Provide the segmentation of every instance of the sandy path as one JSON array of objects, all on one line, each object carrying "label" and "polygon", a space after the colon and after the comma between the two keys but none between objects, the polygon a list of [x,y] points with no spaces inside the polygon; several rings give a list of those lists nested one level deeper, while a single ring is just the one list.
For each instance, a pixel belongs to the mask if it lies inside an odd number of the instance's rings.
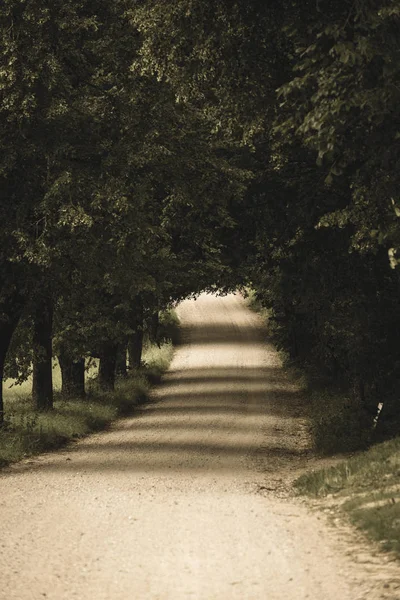
[{"label": "sandy path", "polygon": [[179,308],[185,343],[177,350],[171,370],[149,404],[134,417],[120,421],[108,432],[96,435],[55,454],[43,456],[8,469],[0,478],[0,563],[1,569],[0,598],[7,600],[71,599],[88,600],[179,600],[183,599],[220,600],[312,600],[397,598],[393,586],[385,587],[389,567],[359,548],[298,501],[287,497],[286,491],[291,475],[309,460],[299,392],[286,380],[274,349],[264,343],[260,319],[248,310],[240,296],[220,298],[203,295],[196,301],[185,301]]}]

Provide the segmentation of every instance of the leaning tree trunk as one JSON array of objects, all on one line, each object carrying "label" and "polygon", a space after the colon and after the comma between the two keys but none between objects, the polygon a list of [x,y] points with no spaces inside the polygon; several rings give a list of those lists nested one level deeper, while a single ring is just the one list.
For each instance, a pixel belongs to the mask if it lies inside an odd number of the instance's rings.
[{"label": "leaning tree trunk", "polygon": [[99,388],[103,391],[113,391],[115,386],[116,364],[117,359],[118,345],[110,342],[111,343],[104,343],[99,353],[100,357],[98,379]]},{"label": "leaning tree trunk", "polygon": [[58,356],[61,371],[62,383],[62,395],[66,398],[85,398],[86,395],[85,390],[85,358],[73,359],[67,355],[67,353],[60,352]]},{"label": "leaning tree trunk", "polygon": [[52,356],[52,331],[53,305],[51,297],[41,299],[34,311],[33,345],[35,356],[33,363],[33,378],[32,395],[35,408],[39,411],[46,411],[53,408]]}]

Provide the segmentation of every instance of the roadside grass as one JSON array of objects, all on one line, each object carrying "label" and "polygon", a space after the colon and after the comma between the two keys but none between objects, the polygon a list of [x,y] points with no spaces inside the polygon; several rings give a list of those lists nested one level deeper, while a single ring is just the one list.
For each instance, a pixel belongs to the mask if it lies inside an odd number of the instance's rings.
[{"label": "roadside grass", "polygon": [[[95,378],[97,368],[95,363],[87,376],[87,397],[83,400],[64,400],[59,392],[61,385],[61,374],[57,363],[53,370],[55,395],[54,409],[47,413],[38,413],[33,410],[31,398],[31,382],[28,381],[19,386],[15,385],[8,389],[5,381],[5,426],[0,431],[0,467],[15,462],[32,455],[62,447],[68,442],[105,428],[118,417],[132,413],[136,406],[147,399],[152,383],[160,381],[162,375],[168,368],[173,356],[173,346],[170,340],[159,344],[146,344],[143,354],[143,365],[138,369],[129,373],[127,378],[117,380],[115,392],[111,393],[101,393],[96,389]],[[169,320],[177,329],[177,317],[173,315]]]},{"label": "roadside grass", "polygon": [[308,411],[309,425],[314,447],[319,453],[327,455],[338,453],[348,453],[366,449],[370,444],[373,433],[370,424],[365,422],[365,417],[360,407],[354,404],[350,397],[340,390],[319,385],[314,380],[305,384],[308,401]]},{"label": "roadside grass", "polygon": [[[330,381],[322,378],[320,373],[300,367],[281,348],[278,352],[286,373],[291,380],[295,382],[304,395],[304,411],[309,423],[309,430],[313,443],[314,449],[319,453],[326,455],[355,452],[361,449],[365,449],[371,444],[373,432],[369,423],[365,421],[366,417],[359,406],[356,406],[348,394]],[[249,287],[245,289],[245,295],[248,306],[262,317],[267,326],[273,342],[276,325],[269,310],[264,307],[258,298],[255,290]]]},{"label": "roadside grass", "polygon": [[299,493],[318,498],[329,497],[330,504],[348,516],[354,525],[365,532],[370,538],[380,543],[382,549],[395,552],[400,559],[400,437],[376,445],[364,452],[359,453],[340,463],[336,466],[305,474],[298,478],[295,485]]},{"label": "roadside grass", "polygon": [[[393,551],[400,559],[400,437],[373,446],[367,449],[372,441],[374,431],[369,424],[365,422],[365,416],[346,393],[338,389],[330,387],[316,377],[298,370],[286,360],[281,352],[281,357],[289,376],[296,380],[307,398],[305,409],[314,448],[320,455],[355,454],[333,466],[303,474],[294,484],[299,494],[320,499],[324,498],[330,509],[349,518],[351,522],[373,540],[379,543],[382,550]],[[260,314],[267,324],[269,317],[268,310],[262,307],[253,290],[247,289],[246,296],[248,306]]]},{"label": "roadside grass", "polygon": [[268,322],[270,315],[270,311],[264,307],[259,299],[258,299],[256,291],[253,288],[247,287],[243,292],[245,298],[248,306],[252,310],[256,312],[267,322]]}]

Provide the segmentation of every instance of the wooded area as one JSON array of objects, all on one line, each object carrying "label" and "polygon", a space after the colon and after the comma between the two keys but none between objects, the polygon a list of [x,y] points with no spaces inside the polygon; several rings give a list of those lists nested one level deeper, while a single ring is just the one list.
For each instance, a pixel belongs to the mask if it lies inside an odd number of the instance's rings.
[{"label": "wooded area", "polygon": [[399,422],[400,340],[399,266],[400,256],[400,6],[397,0],[284,0],[276,4],[262,1],[158,0],[3,0],[0,10],[0,219],[0,372],[3,377],[27,378],[33,364],[33,400],[38,411],[52,408],[51,364],[53,354],[59,357],[65,395],[84,397],[84,358],[100,358],[99,383],[103,389],[113,389],[117,362],[123,372],[127,348],[132,366],[139,363],[144,326],[154,337],[158,313],[178,300],[206,289],[227,291],[250,285],[269,312],[275,342],[314,381],[338,390],[348,398],[347,412],[356,414],[361,430],[371,431],[378,403],[384,403],[376,434],[397,434]]}]

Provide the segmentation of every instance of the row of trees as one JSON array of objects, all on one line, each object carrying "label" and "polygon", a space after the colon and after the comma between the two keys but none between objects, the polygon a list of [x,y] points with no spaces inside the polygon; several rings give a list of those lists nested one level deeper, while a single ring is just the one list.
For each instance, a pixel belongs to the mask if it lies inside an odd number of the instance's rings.
[{"label": "row of trees", "polygon": [[[245,170],[230,162],[229,156],[213,138],[198,106],[177,103],[171,86],[135,68],[141,41],[133,21],[135,2],[101,0],[95,4],[87,0],[28,1],[6,0],[0,8],[0,205],[1,217],[0,282],[0,376],[26,377],[33,363],[33,399],[38,410],[47,410],[53,406],[52,357],[56,352],[61,365],[64,394],[84,396],[84,356],[100,357],[99,384],[104,389],[113,389],[118,355],[124,361],[128,347],[131,366],[140,362],[144,321],[155,327],[159,310],[179,299],[213,284],[230,285],[229,269],[221,267],[226,253],[222,239],[228,239],[233,225],[228,206],[241,192],[247,177]],[[3,403],[0,396],[0,419],[3,415]]]},{"label": "row of trees", "polygon": [[[359,411],[361,428],[371,428],[380,402],[385,403],[378,429],[393,433],[398,431],[400,412],[399,398],[400,362],[398,343],[400,332],[399,272],[396,268],[400,228],[398,220],[400,149],[399,125],[400,75],[400,5],[392,0],[382,2],[359,0],[353,3],[336,2],[305,3],[295,9],[287,32],[294,51],[291,76],[278,91],[280,109],[274,124],[274,132],[281,148],[282,172],[291,201],[288,207],[289,234],[279,248],[275,268],[262,287],[262,293],[270,299],[277,318],[282,320],[277,333],[287,351],[311,372],[344,390]],[[283,223],[279,223],[276,232],[280,236]],[[301,142],[301,149],[296,150],[296,142]]]},{"label": "row of trees", "polygon": [[67,372],[87,354],[101,357],[100,381],[111,388],[118,349],[139,344],[143,321],[173,301],[206,288],[230,288],[250,282],[271,311],[277,343],[305,369],[344,389],[371,426],[378,402],[385,401],[382,423],[394,421],[400,413],[398,403],[400,364],[397,342],[400,332],[399,287],[400,60],[400,9],[397,0],[285,0],[281,2],[210,0],[100,0],[95,6],[87,0],[48,1],[5,0],[0,10],[1,47],[0,88],[0,209],[2,213],[0,371],[17,323],[25,322],[32,337],[15,335],[8,362],[19,371],[34,358],[35,399],[39,408],[51,406],[49,379],[49,353],[55,347]]},{"label": "row of trees", "polygon": [[245,193],[236,231],[240,256],[238,273],[255,287],[261,300],[271,311],[271,322],[278,345],[310,374],[344,391],[360,414],[362,427],[371,428],[379,401],[385,403],[379,426],[392,432],[399,429],[400,358],[398,346],[400,332],[399,274],[400,158],[400,7],[397,0],[284,0],[278,3],[229,1],[215,3],[196,0],[179,0],[169,7],[157,0],[142,1],[134,19],[144,41],[141,50],[142,73],[154,73],[172,86],[178,96],[204,108],[218,140],[228,138],[253,149],[248,162],[254,176]]}]

